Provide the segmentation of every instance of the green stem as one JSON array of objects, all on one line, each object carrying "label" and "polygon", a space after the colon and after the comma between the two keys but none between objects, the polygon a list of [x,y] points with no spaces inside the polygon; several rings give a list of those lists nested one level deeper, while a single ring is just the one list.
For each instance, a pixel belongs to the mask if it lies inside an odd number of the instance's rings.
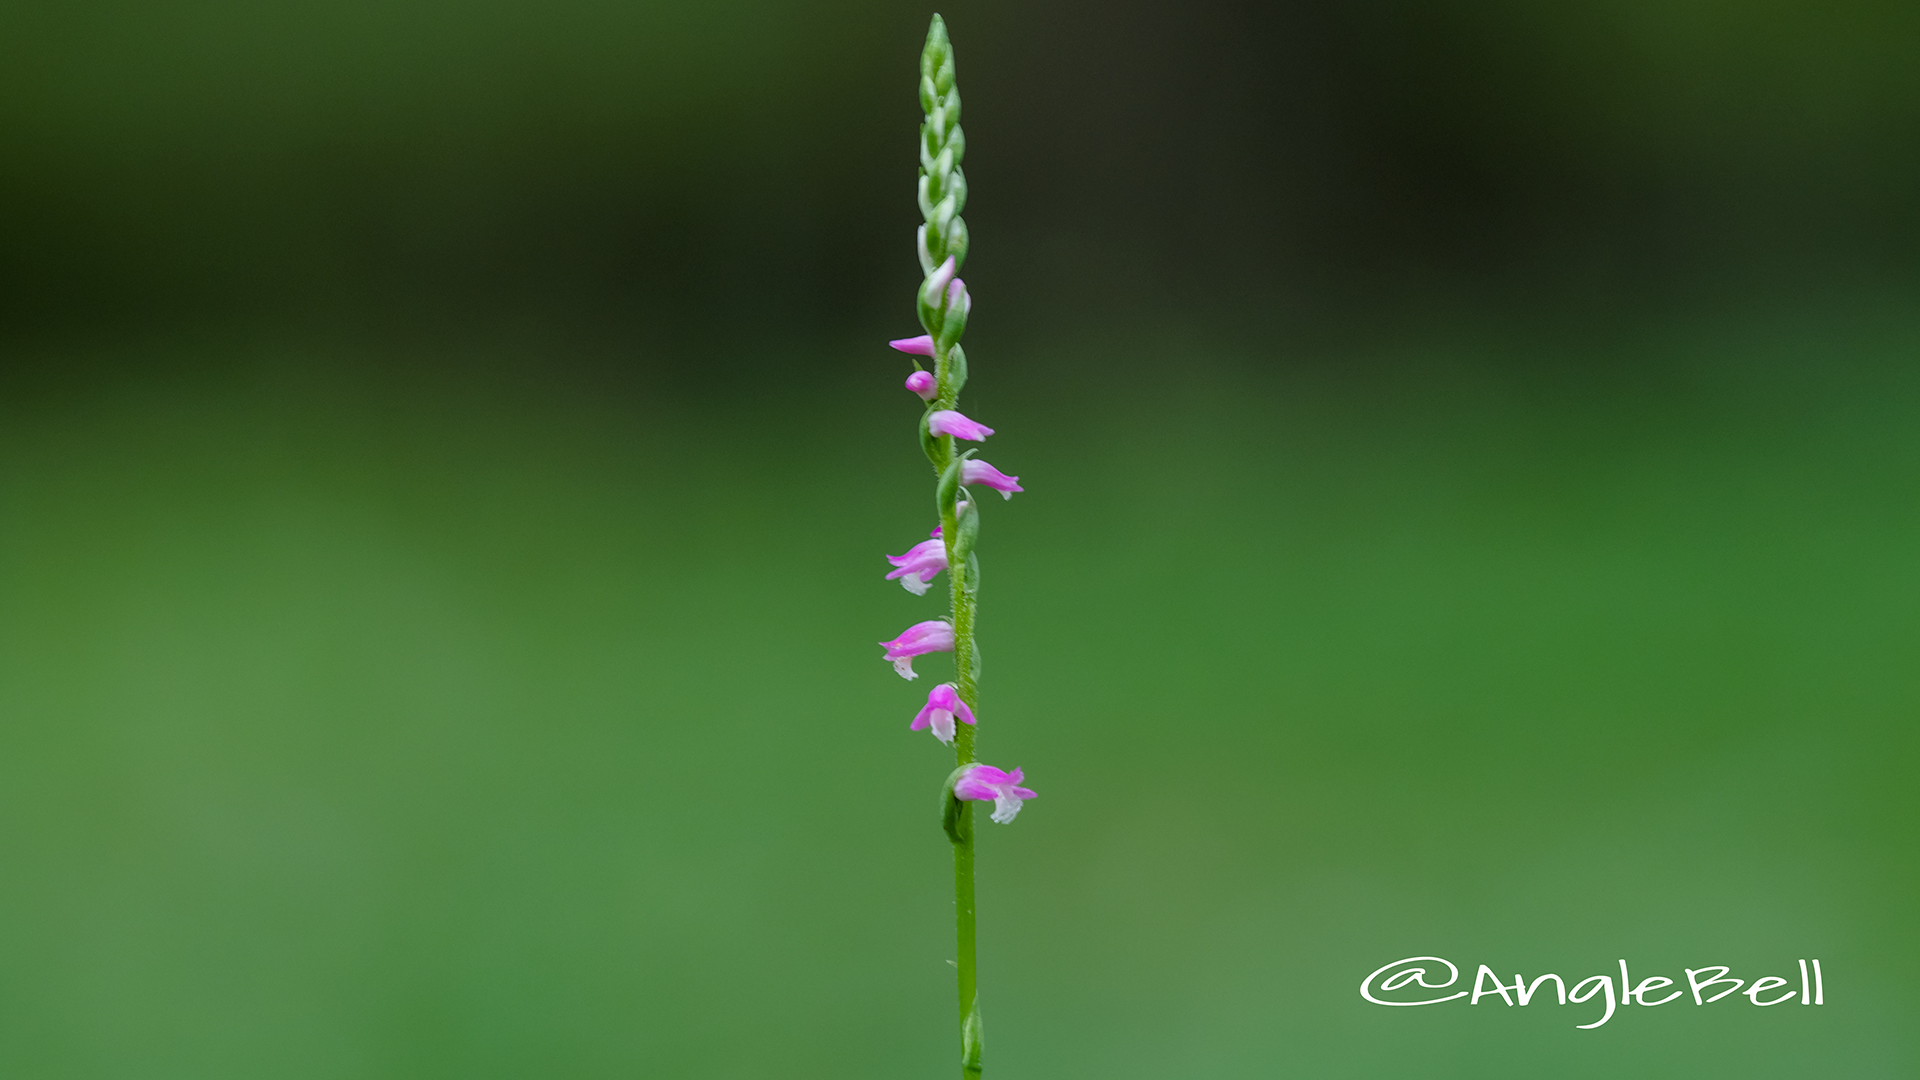
[{"label": "green stem", "polygon": [[[978,1012],[974,867],[973,804],[964,800],[959,806],[958,841],[953,844],[954,857],[959,1020],[961,1028],[963,1080],[978,1080],[981,1074],[981,1020]],[[974,672],[974,630],[977,596],[966,561],[954,558],[958,534],[957,515],[950,511],[943,513],[942,532],[948,556],[956,683],[959,696],[971,709],[978,709],[977,682]],[[957,767],[975,762],[975,726],[956,722],[954,744]],[[943,349],[936,358],[941,408],[954,408],[956,394],[949,388],[947,353]],[[956,451],[952,437],[942,437],[943,458],[950,463]]]},{"label": "green stem", "polygon": [[972,802],[962,802],[960,810],[960,833],[965,839],[953,845],[955,876],[956,928],[959,1016],[962,1038],[962,1080],[978,1080],[981,1074],[975,945],[974,851],[972,831]]}]

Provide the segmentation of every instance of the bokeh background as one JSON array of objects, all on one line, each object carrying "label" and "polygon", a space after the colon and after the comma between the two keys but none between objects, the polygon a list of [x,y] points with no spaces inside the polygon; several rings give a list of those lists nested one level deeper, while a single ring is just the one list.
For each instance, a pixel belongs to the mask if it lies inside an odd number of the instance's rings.
[{"label": "bokeh background", "polygon": [[[965,97],[973,237],[970,413],[999,428],[989,455],[1029,491],[984,513],[982,752],[1041,791],[1014,827],[983,829],[981,903],[989,1075],[1004,1077],[1909,1077],[1917,1072],[1920,637],[1920,7],[1868,0],[1159,4],[1032,0],[947,4]],[[932,522],[903,361],[881,342],[911,332],[915,61],[929,11],[891,2],[16,0],[0,10],[0,1072],[29,1077],[895,1077],[953,1074],[950,864],[933,812],[944,754],[905,727],[927,684],[896,680],[872,643],[936,612],[879,577]],[[1376,1008],[1355,993],[1367,971],[1416,953],[1567,976],[1728,964],[1748,979],[1823,959],[1827,1006],[1628,1009],[1594,1032],[1582,1006]]]}]

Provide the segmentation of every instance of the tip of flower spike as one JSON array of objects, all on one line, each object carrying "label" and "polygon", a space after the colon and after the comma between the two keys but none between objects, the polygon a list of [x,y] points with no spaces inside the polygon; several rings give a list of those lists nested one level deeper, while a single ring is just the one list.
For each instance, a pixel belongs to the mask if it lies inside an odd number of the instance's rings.
[{"label": "tip of flower spike", "polygon": [[922,64],[926,74],[930,75],[934,72],[925,69],[931,65],[936,65],[945,58],[951,47],[949,34],[943,20],[939,14],[935,13],[930,22],[926,41],[923,47]]},{"label": "tip of flower spike", "polygon": [[915,337],[891,340],[888,342],[889,346],[898,351],[905,353],[930,357],[934,356],[934,344],[931,335],[922,335]]}]

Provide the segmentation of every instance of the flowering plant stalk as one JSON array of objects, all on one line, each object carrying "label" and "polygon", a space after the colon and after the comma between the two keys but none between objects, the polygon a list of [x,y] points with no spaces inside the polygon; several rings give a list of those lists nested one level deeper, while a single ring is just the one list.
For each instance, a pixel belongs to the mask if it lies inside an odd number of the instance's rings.
[{"label": "flowering plant stalk", "polygon": [[979,502],[969,488],[976,486],[997,491],[1006,499],[1023,490],[1018,482],[956,444],[985,440],[995,432],[958,411],[958,397],[968,378],[967,358],[959,343],[973,303],[959,272],[968,251],[968,229],[961,215],[968,191],[961,163],[965,150],[953,52],[943,20],[935,14],[921,58],[919,97],[925,117],[921,127],[918,202],[924,219],[915,240],[924,279],[916,294],[916,308],[924,334],[889,342],[896,351],[931,361],[931,372],[916,359],[905,386],[924,402],[918,437],[935,475],[936,526],[928,539],[887,560],[896,568],[885,576],[918,597],[943,570],[949,578],[948,618],[921,621],[881,646],[901,677],[914,680],[913,658],[942,650],[954,653],[956,680],[933,687],[909,728],[928,731],[954,751],[956,766],[946,778],[940,798],[942,824],[952,848],[954,861],[958,996],[963,1080],[977,1080],[982,1070],[982,1028],[978,997],[975,935],[973,802],[993,801],[992,821],[1009,824],[1034,792],[1024,787],[1022,770],[1004,771],[978,762],[975,751],[981,660],[975,637],[980,571],[975,548],[980,530]]}]

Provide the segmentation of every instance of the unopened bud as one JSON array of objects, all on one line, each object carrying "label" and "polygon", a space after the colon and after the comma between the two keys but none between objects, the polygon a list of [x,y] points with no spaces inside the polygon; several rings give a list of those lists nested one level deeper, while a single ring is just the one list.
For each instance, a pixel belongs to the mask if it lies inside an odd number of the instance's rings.
[{"label": "unopened bud", "polygon": [[928,246],[928,228],[924,224],[918,227],[916,239],[916,248],[923,272],[923,277],[932,273],[936,266],[936,262]]},{"label": "unopened bud", "polygon": [[955,278],[947,284],[940,315],[938,343],[941,348],[950,347],[958,341],[964,331],[971,306],[971,299],[963,280]]},{"label": "unopened bud", "polygon": [[934,272],[927,277],[923,294],[924,301],[930,307],[937,307],[941,302],[941,298],[955,278],[958,268],[955,258],[950,255]]}]

